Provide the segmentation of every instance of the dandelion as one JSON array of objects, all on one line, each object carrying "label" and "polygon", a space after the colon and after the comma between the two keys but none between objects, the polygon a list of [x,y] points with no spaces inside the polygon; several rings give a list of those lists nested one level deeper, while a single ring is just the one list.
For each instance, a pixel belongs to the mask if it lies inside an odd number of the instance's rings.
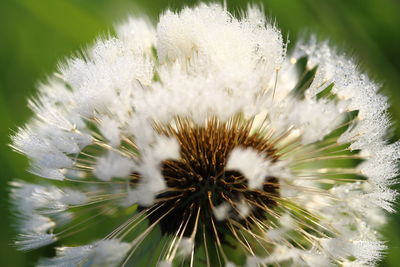
[{"label": "dandelion", "polygon": [[57,242],[54,257],[40,259],[39,266],[232,266],[368,266],[376,264],[387,248],[376,230],[385,222],[385,210],[391,212],[396,193],[389,188],[396,180],[400,143],[389,143],[385,137],[390,124],[387,99],[378,93],[379,86],[358,71],[356,64],[324,42],[310,41],[298,43],[292,52],[287,53],[286,44],[276,26],[267,21],[259,8],[251,7],[236,18],[218,4],[201,4],[197,7],[163,12],[155,28],[146,18],[131,18],[116,29],[116,35],[98,40],[80,56],[66,60],[48,80],[40,86],[38,95],[28,102],[35,116],[14,135],[12,147],[30,158],[31,172],[45,179],[35,184],[19,181],[12,182],[11,196],[14,203],[20,232],[16,245],[22,250],[31,250]]}]

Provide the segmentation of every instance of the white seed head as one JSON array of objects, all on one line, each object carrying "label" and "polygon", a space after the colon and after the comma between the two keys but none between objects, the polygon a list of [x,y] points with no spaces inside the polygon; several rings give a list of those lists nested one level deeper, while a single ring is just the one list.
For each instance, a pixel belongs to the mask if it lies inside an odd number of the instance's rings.
[{"label": "white seed head", "polygon": [[38,88],[38,95],[28,101],[34,117],[12,137],[12,148],[30,159],[32,173],[46,179],[36,184],[12,182],[11,194],[20,233],[15,245],[24,251],[48,245],[81,231],[108,233],[103,236],[93,236],[91,240],[101,240],[85,245],[58,248],[53,259],[41,259],[38,266],[110,266],[135,264],[144,259],[149,266],[172,266],[199,261],[214,265],[236,266],[246,261],[246,266],[272,265],[315,266],[367,266],[376,264],[387,249],[376,230],[385,222],[385,212],[392,212],[397,193],[391,187],[399,174],[400,142],[389,143],[385,135],[391,125],[387,99],[378,93],[379,86],[358,70],[355,61],[340,53],[326,42],[300,41],[289,54],[279,29],[265,18],[262,8],[251,6],[237,18],[219,4],[201,4],[175,12],[167,9],[153,25],[148,18],[129,18],[116,28],[116,35],[97,39],[82,57],[71,58],[60,64],[57,71]]}]

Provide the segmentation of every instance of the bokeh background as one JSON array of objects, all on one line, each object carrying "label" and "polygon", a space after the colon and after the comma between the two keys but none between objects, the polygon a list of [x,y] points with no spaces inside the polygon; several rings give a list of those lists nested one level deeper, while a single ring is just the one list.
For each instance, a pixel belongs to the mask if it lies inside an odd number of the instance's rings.
[{"label": "bokeh background", "polygon": [[[8,136],[29,118],[30,112],[26,106],[28,96],[33,96],[35,92],[35,85],[56,69],[59,61],[93,42],[98,35],[112,34],[112,28],[114,24],[124,20],[130,14],[148,14],[153,20],[157,19],[159,13],[167,8],[178,9],[184,5],[192,5],[197,1],[171,0],[0,0],[0,198],[0,266],[4,267],[33,266],[41,250],[25,253],[17,252],[12,245],[12,240],[16,233],[12,227],[13,219],[8,199],[8,182],[14,178],[35,179],[24,170],[29,166],[24,157],[11,151],[7,145],[10,141]],[[267,15],[276,20],[284,35],[289,37],[292,45],[299,37],[312,32],[323,38],[329,39],[335,45],[357,58],[361,65],[374,79],[382,84],[382,92],[389,97],[392,107],[391,111],[394,119],[394,135],[400,137],[400,1],[396,0],[259,0],[252,3],[263,3]],[[381,231],[386,237],[390,248],[381,266],[400,266],[400,205],[397,205],[398,214],[390,217],[388,226]],[[228,7],[233,12],[247,5],[247,1],[227,0]]]}]

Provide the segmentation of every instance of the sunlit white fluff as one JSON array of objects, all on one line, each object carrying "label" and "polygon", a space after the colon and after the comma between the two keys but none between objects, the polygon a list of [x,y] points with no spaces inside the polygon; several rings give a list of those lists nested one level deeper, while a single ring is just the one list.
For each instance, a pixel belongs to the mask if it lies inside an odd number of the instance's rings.
[{"label": "sunlit white fluff", "polygon": [[[263,155],[254,147],[235,147],[228,155],[225,172],[239,171],[246,179],[240,182],[249,190],[262,191],[265,185],[275,186],[279,194],[269,193],[276,206],[260,208],[270,216],[264,221],[250,216],[259,208],[246,198],[240,197],[230,202],[222,198],[210,206],[212,217],[219,222],[229,221],[234,226],[252,218],[257,231],[251,235],[253,244],[244,236],[255,229],[241,228],[231,236],[245,252],[247,266],[288,262],[294,265],[328,266],[333,264],[347,266],[374,265],[386,249],[375,229],[385,222],[383,210],[394,212],[392,205],[397,193],[390,188],[398,174],[399,142],[388,144],[386,136],[390,124],[387,99],[378,93],[379,86],[358,71],[356,64],[324,42],[311,41],[298,43],[292,53],[286,54],[286,45],[277,27],[267,21],[260,9],[251,6],[239,19],[217,4],[202,4],[196,7],[164,12],[155,27],[145,18],[131,18],[116,29],[116,36],[96,40],[83,56],[66,60],[48,81],[40,85],[38,96],[28,102],[35,117],[14,135],[12,147],[31,158],[31,173],[51,180],[39,185],[20,182],[12,183],[11,196],[16,208],[21,235],[15,243],[23,250],[29,250],[61,240],[76,231],[90,231],[91,224],[83,228],[81,223],[96,222],[101,216],[111,220],[124,217],[118,226],[97,242],[85,241],[88,245],[57,248],[56,258],[40,260],[39,266],[107,265],[130,264],[146,237],[157,234],[157,226],[170,210],[147,222],[148,217],[157,210],[150,209],[169,188],[164,174],[166,161],[180,161],[186,145],[168,132],[179,131],[183,121],[192,128],[187,139],[191,142],[209,140],[203,136],[190,136],[194,129],[208,126],[211,120],[229,124],[249,123],[251,132],[260,135],[266,143],[271,142],[271,154]],[[161,254],[156,257],[159,266],[170,266],[182,256],[192,261],[199,252],[197,231],[203,224],[198,223],[190,236],[184,236],[185,221],[174,235],[159,237]],[[223,244],[217,239],[216,248],[226,266],[234,266],[233,259],[226,257]],[[256,242],[269,244],[260,255],[252,252]],[[300,82],[305,72],[309,74],[314,67],[316,72],[310,81]],[[209,157],[199,144],[201,156],[212,162],[215,158]],[[307,61],[304,70],[299,70],[299,64],[305,57]],[[352,111],[358,112],[352,120],[345,120]],[[63,181],[54,186],[51,179]],[[60,225],[73,226],[62,231]],[[192,217],[203,218],[193,212]],[[295,87],[305,85],[302,91]],[[209,261],[207,252],[203,259]],[[87,213],[78,211],[87,208]],[[357,164],[350,160],[361,160]],[[195,186],[186,190],[196,190]]]},{"label": "sunlit white fluff", "polygon": [[57,257],[50,259],[45,259],[39,262],[38,266],[109,266],[118,265],[129,250],[130,247],[128,243],[119,242],[115,240],[107,240],[103,241],[99,241],[89,245],[73,247],[61,247],[57,249]]},{"label": "sunlit white fluff", "polygon": [[264,159],[263,156],[258,154],[258,152],[250,148],[244,149],[239,147],[236,148],[230,153],[226,167],[227,170],[236,170],[242,172],[248,180],[249,188],[262,188],[263,183],[266,176],[274,176],[280,173],[281,170],[276,168],[277,166],[268,160]]}]

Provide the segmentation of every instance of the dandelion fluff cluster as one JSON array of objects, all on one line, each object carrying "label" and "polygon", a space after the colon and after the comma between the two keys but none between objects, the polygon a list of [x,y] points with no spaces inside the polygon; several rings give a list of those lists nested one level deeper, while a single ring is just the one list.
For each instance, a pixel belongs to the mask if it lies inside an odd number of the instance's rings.
[{"label": "dandelion fluff cluster", "polygon": [[22,250],[31,250],[57,242],[54,258],[42,258],[38,266],[139,266],[144,263],[150,266],[270,266],[371,266],[378,261],[386,248],[377,230],[385,221],[385,211],[390,212],[397,193],[390,189],[397,172],[400,142],[388,143],[385,137],[390,124],[387,99],[378,93],[379,86],[358,71],[356,64],[324,42],[310,41],[298,43],[290,54],[278,28],[266,20],[261,9],[251,6],[237,18],[218,4],[201,4],[196,7],[164,12],[155,27],[146,18],[131,18],[117,28],[115,36],[99,39],[81,55],[66,60],[46,82],[40,85],[38,95],[28,103],[35,116],[13,136],[13,148],[29,157],[32,173],[45,179],[35,184],[21,181],[12,182],[11,196],[15,206],[20,234],[15,244]]}]

